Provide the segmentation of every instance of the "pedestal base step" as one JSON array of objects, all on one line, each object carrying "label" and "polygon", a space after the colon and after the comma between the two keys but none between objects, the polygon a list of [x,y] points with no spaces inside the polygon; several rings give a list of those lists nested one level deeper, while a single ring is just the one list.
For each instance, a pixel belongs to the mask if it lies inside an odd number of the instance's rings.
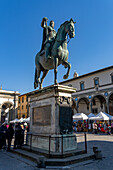
[{"label": "pedestal base step", "polygon": [[46,167],[57,166],[55,167],[59,166],[63,166],[61,167],[74,164],[80,162],[86,161],[94,158],[94,156],[93,152],[91,153],[86,153],[72,156],[64,158],[48,158],[44,156],[31,152],[21,149],[15,149],[17,150],[12,149],[11,151],[14,153],[24,157],[25,158],[26,158],[38,164],[36,165],[41,168],[42,166],[42,168]]}]

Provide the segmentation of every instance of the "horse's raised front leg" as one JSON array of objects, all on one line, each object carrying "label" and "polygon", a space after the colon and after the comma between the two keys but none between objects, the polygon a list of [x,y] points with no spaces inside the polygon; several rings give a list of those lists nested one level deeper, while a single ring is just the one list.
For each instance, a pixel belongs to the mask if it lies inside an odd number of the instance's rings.
[{"label": "horse's raised front leg", "polygon": [[62,66],[63,64],[66,69],[68,67],[67,73],[62,77],[65,79],[67,79],[69,75],[71,67],[71,64],[70,63],[65,61],[65,62],[62,63]]},{"label": "horse's raised front leg", "polygon": [[41,76],[40,88],[41,90],[42,88],[42,84],[44,79],[48,72],[48,70],[44,70],[43,73],[42,78]]},{"label": "horse's raised front leg", "polygon": [[56,56],[54,59],[54,84],[57,84],[57,72],[58,62],[58,58]]},{"label": "horse's raised front leg", "polygon": [[34,88],[35,90],[38,86],[37,79],[37,69],[35,67],[35,73],[34,84]]}]

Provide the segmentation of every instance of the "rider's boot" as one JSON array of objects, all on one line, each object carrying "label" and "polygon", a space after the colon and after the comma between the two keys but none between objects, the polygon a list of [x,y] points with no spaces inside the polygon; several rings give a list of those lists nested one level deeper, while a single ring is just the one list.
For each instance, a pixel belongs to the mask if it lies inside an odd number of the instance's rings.
[{"label": "rider's boot", "polygon": [[49,48],[46,48],[45,53],[45,58],[47,63],[48,59],[51,59],[51,56],[49,56]]}]

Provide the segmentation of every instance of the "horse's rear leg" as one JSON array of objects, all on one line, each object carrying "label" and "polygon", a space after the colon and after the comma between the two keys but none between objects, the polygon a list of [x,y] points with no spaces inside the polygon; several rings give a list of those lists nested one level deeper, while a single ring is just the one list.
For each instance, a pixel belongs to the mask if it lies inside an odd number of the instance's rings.
[{"label": "horse's rear leg", "polygon": [[42,84],[44,79],[48,72],[48,70],[44,70],[43,73],[42,78],[41,76],[40,88],[41,90],[42,88]]},{"label": "horse's rear leg", "polygon": [[37,69],[35,67],[35,73],[34,84],[34,88],[35,90],[38,86],[37,77]]},{"label": "horse's rear leg", "polygon": [[38,67],[36,67],[35,71],[35,75],[34,88],[36,89],[37,88],[39,83],[40,83],[40,76],[41,70],[39,65]]},{"label": "horse's rear leg", "polygon": [[64,63],[61,64],[64,65],[65,68],[69,67],[68,68],[66,75],[63,76],[64,79],[67,79],[69,75],[71,67],[71,64],[68,62],[64,62]]},{"label": "horse's rear leg", "polygon": [[54,59],[54,84],[57,84],[57,72],[58,62],[58,58],[56,56]]}]

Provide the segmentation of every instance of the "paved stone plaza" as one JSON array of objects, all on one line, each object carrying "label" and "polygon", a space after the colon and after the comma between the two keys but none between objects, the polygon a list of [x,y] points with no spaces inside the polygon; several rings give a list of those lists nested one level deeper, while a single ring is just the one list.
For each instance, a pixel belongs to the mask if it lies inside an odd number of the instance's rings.
[{"label": "paved stone plaza", "polygon": [[[103,156],[102,160],[91,160],[64,167],[59,167],[55,168],[55,166],[53,169],[65,169],[69,170],[69,169],[73,170],[77,169],[78,170],[102,170],[100,169],[107,170],[112,170],[113,168],[113,137],[112,135],[100,134],[101,135],[95,134],[87,134],[88,146],[88,150],[92,150],[93,146],[97,146],[102,152],[102,156]],[[21,169],[22,170],[33,170],[40,169],[36,167],[36,163],[33,162],[29,160],[23,158],[12,153],[4,151],[5,150],[0,150],[0,170],[17,170]],[[82,134],[78,133],[77,132],[77,136],[79,136]],[[78,137],[79,141],[83,139]],[[52,169],[53,168],[48,167],[48,169]]]},{"label": "paved stone plaza", "polygon": [[91,170],[102,170],[100,169],[107,170],[112,170],[113,168],[113,137],[112,135],[100,134],[101,135],[95,134],[97,135],[93,134],[89,134],[87,135],[88,145],[88,149],[91,150],[92,150],[93,146],[97,146],[102,152],[102,158],[103,156],[102,160],[92,160],[82,163],[77,164],[73,166],[72,167],[73,170],[75,169],[80,170],[84,170],[82,169],[88,170],[86,169]]}]

